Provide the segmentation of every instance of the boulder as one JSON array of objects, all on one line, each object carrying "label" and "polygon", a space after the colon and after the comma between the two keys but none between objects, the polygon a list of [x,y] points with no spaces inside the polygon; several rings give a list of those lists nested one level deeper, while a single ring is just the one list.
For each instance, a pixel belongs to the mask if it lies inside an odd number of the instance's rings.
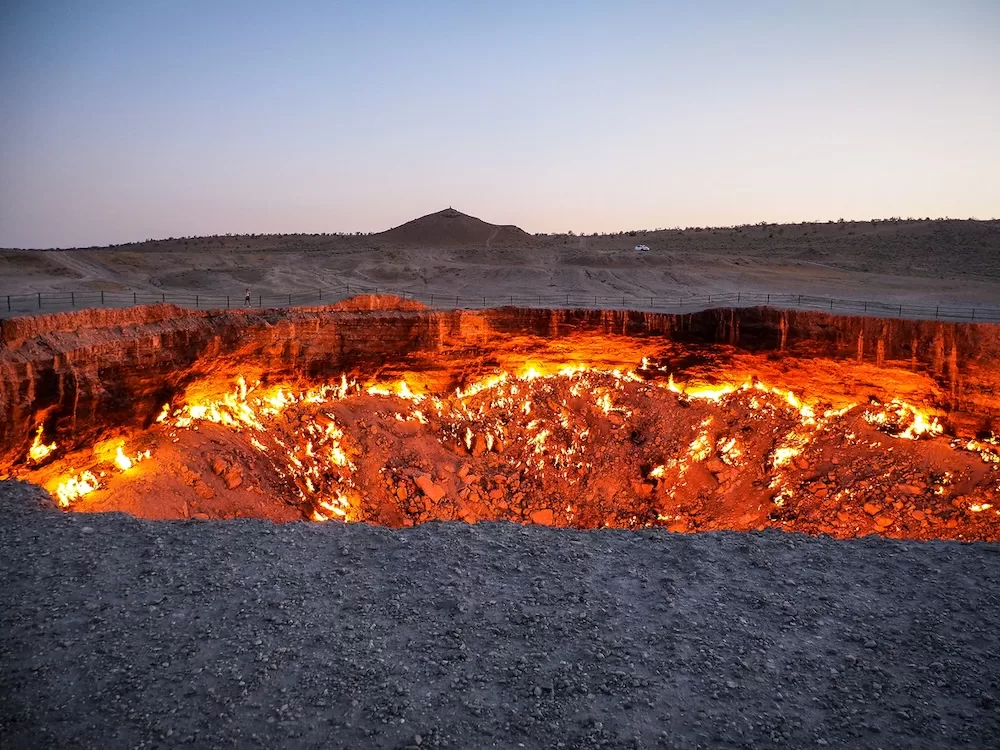
[{"label": "boulder", "polygon": [[530,519],[533,524],[551,526],[554,522],[554,515],[552,509],[547,508],[545,509],[535,511],[530,514]]},{"label": "boulder", "polygon": [[242,468],[236,465],[232,465],[227,468],[222,476],[223,479],[227,488],[231,490],[236,488],[241,485],[243,481]]},{"label": "boulder", "polygon": [[447,493],[445,489],[434,483],[430,476],[426,474],[421,474],[414,479],[417,486],[428,499],[435,503],[443,499]]},{"label": "boulder", "polygon": [[200,480],[196,480],[193,484],[193,488],[198,495],[204,499],[210,499],[214,498],[214,491]]}]

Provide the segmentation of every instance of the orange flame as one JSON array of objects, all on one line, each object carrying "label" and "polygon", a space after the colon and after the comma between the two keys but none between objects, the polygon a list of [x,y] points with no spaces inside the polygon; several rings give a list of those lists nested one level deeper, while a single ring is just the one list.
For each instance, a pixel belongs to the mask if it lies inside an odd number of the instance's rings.
[{"label": "orange flame", "polygon": [[56,444],[54,441],[47,445],[42,443],[43,425],[39,425],[36,432],[33,442],[29,449],[29,457],[33,463],[39,463],[55,450]]},{"label": "orange flame", "polygon": [[120,444],[117,448],[115,460],[116,465],[123,471],[125,471],[133,467],[133,461],[123,453],[123,448]]},{"label": "orange flame", "polygon": [[86,470],[59,483],[56,492],[58,505],[65,508],[69,506],[71,502],[99,488],[100,484],[96,476],[91,471]]}]

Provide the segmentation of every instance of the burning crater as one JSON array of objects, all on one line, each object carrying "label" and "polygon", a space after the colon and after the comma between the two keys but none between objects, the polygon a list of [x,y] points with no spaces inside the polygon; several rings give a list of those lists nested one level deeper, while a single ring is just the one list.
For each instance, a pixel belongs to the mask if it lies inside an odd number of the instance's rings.
[{"label": "burning crater", "polygon": [[675,531],[775,528],[848,537],[872,533],[911,538],[1000,539],[1000,440],[992,434],[1000,385],[1000,326],[863,319],[770,310],[718,310],[680,316],[621,312],[502,309],[477,312],[375,309],[382,301],[367,298],[338,309],[198,313],[166,307],[82,313],[3,321],[0,404],[6,428],[0,446],[0,471],[45,486],[65,509],[85,512],[118,510],[154,519],[261,517],[278,521],[362,521],[400,527],[436,520],[503,521],[583,528],[668,528]]}]

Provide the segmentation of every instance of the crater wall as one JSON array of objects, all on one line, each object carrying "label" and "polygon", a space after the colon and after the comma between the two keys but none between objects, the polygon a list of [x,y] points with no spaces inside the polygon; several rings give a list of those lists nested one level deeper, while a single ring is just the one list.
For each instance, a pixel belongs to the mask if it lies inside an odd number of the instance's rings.
[{"label": "crater wall", "polygon": [[[110,426],[133,427],[148,426],[163,404],[194,383],[211,376],[226,377],[244,373],[264,378],[313,380],[338,376],[343,372],[360,376],[422,371],[437,378],[442,388],[451,387],[497,364],[511,350],[528,351],[540,342],[573,342],[598,336],[632,340],[653,350],[676,344],[708,356],[722,357],[743,352],[790,360],[840,360],[925,373],[938,387],[926,397],[947,413],[955,431],[969,434],[994,428],[1000,413],[1000,325],[865,318],[766,308],[717,309],[685,314],[660,314],[632,311],[560,310],[505,308],[478,311],[402,309],[379,309],[316,308],[215,311],[194,311],[163,305],[117,310],[90,310],[0,321],[0,467],[23,459],[38,424],[44,424],[46,435],[59,434],[61,444],[73,445],[91,441]],[[591,358],[615,360],[614,346],[604,349],[587,348]]]}]

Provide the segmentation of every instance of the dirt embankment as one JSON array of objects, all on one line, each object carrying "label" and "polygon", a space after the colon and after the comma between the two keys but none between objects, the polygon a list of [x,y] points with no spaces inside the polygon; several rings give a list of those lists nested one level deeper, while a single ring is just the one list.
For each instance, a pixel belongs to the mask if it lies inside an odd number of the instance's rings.
[{"label": "dirt embankment", "polygon": [[1000,732],[1000,594],[1000,547],[991,544],[905,543],[873,538],[845,542],[778,533],[673,535],[665,532],[581,532],[499,524],[436,524],[399,532],[362,525],[149,522],[120,515],[65,515],[40,507],[40,490],[8,481],[0,488],[0,735],[10,748],[121,747],[570,747],[878,747],[887,748],[994,747]]},{"label": "dirt embankment", "polygon": [[373,236],[374,241],[387,241],[400,244],[448,246],[465,245],[482,245],[487,246],[514,243],[530,243],[532,238],[528,233],[513,225],[494,225],[450,208],[418,218]]}]

